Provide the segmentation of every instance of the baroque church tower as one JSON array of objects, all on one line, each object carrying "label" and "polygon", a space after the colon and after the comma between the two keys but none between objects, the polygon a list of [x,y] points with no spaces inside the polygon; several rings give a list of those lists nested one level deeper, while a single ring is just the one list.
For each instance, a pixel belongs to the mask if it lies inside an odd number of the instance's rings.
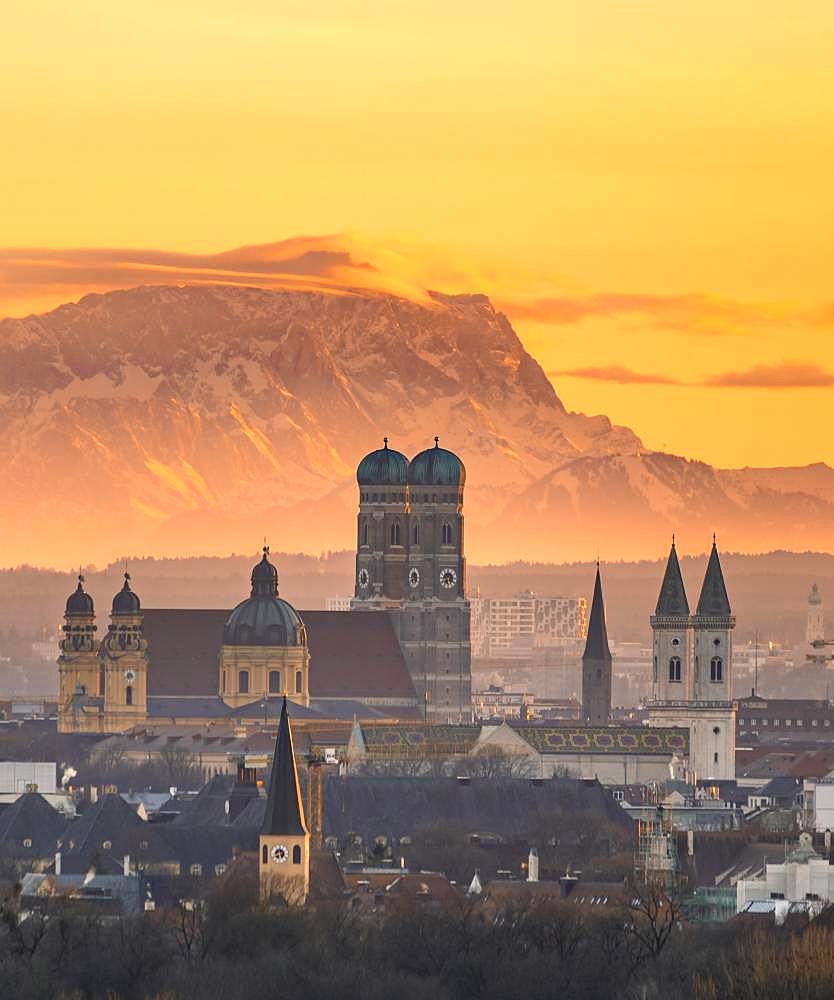
[{"label": "baroque church tower", "polygon": [[599,564],[597,564],[596,575],[585,648],[582,659],[582,698],[583,718],[586,723],[593,726],[604,726],[609,724],[611,713],[612,676],[612,659],[608,643]]},{"label": "baroque church tower", "polygon": [[148,644],[143,633],[143,617],[139,596],[130,588],[130,574],[125,571],[123,588],[114,596],[111,609],[111,621],[99,651],[99,697],[103,698],[102,731],[109,732],[119,731],[147,718],[147,694]]},{"label": "baroque church tower", "polygon": [[260,893],[263,901],[280,900],[286,905],[301,905],[306,901],[310,886],[310,836],[305,819],[286,699],[284,697],[272,766],[266,808],[259,841],[259,873]]},{"label": "baroque church tower", "polygon": [[371,453],[361,460],[356,474],[360,493],[354,610],[386,610],[391,617],[419,700],[423,703],[425,717],[434,721],[459,722],[471,719],[470,605],[466,597],[463,502],[465,467],[455,454],[440,447],[436,437],[434,447],[422,451],[409,462],[404,455],[388,447],[387,437],[383,448]]},{"label": "baroque church tower", "polygon": [[685,726],[690,732],[689,766],[691,779],[735,779],[735,705],[733,701],[732,634],[735,624],[714,538],[695,614],[690,613],[673,540],[655,613],[650,619],[653,633],[653,700],[649,705],[649,726]]},{"label": "baroque church tower", "polygon": [[92,597],[84,591],[84,575],[79,575],[76,589],[67,600],[65,610],[65,621],[58,660],[59,686],[58,732],[76,732],[73,712],[77,713],[79,699],[96,694],[99,678],[99,668],[94,605]]}]

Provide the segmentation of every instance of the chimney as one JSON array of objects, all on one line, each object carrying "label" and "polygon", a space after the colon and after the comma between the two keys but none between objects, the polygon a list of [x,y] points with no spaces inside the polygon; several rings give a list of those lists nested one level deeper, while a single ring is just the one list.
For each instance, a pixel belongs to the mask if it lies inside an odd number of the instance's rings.
[{"label": "chimney", "polygon": [[539,859],[536,847],[531,847],[528,856],[528,873],[527,882],[539,882]]},{"label": "chimney", "polygon": [[131,873],[130,864],[130,855],[125,853],[123,861],[123,871],[124,877],[129,877]]},{"label": "chimney", "polygon": [[60,877],[61,873],[61,852],[59,851],[55,853],[55,875]]}]

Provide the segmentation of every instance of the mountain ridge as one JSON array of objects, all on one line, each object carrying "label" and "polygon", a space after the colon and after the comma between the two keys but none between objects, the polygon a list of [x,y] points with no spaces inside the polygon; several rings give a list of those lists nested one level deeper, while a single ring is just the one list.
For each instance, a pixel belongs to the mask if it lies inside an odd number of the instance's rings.
[{"label": "mountain ridge", "polygon": [[832,549],[834,473],[820,464],[793,470],[726,470],[645,449],[636,434],[604,417],[568,412],[544,372],[486,296],[431,293],[423,303],[384,293],[274,290],[214,284],[177,286],[155,285],[89,295],[42,315],[0,320],[0,426],[6,446],[0,458],[0,544],[12,561],[102,562],[120,551],[221,554],[250,547],[250,534],[271,536],[280,547],[319,551],[352,545],[356,497],[352,476],[360,456],[387,437],[409,455],[430,444],[435,434],[463,457],[468,469],[466,509],[469,553],[482,561],[499,552],[502,558],[577,558],[603,540],[612,557],[652,553],[676,523],[742,534],[752,551],[795,543]]}]

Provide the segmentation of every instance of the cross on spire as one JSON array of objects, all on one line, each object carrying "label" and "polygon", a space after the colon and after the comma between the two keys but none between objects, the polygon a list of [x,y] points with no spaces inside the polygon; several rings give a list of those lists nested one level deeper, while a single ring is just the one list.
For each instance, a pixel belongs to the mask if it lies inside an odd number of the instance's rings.
[{"label": "cross on spire", "polygon": [[435,445],[435,447],[439,447],[439,436],[435,435],[434,439]]},{"label": "cross on spire", "polygon": [[384,448],[387,449],[389,440],[387,436],[385,436],[383,440],[384,440]]}]

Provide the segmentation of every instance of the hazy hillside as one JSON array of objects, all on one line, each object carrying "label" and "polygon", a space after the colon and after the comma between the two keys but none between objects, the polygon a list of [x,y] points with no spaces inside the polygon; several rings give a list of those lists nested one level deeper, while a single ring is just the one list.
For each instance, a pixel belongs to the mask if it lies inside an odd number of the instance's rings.
[{"label": "hazy hillside", "polygon": [[[758,630],[761,637],[793,644],[804,632],[806,600],[812,582],[817,582],[828,605],[827,622],[834,637],[834,556],[810,553],[798,554],[778,552],[760,556],[722,554],[722,562],[732,604],[738,619],[737,636],[744,640]],[[256,554],[221,559],[129,560],[134,586],[145,607],[205,607],[230,608],[249,594],[249,576]],[[45,627],[56,627],[62,614],[65,600],[75,583],[71,574],[26,568],[0,572],[0,632],[13,626],[26,633]],[[660,560],[602,565],[609,632],[615,639],[641,641],[649,636],[648,618],[657,600],[664,563]],[[509,595],[530,588],[543,595],[584,595],[590,598],[594,568],[592,563],[556,565],[526,564],[469,567],[469,591],[491,596]],[[272,554],[279,571],[280,593],[299,608],[322,608],[326,597],[353,593],[354,558],[350,552],[338,552],[319,559],[301,555]],[[105,628],[111,599],[120,586],[123,564],[113,564],[103,571],[87,571],[87,589],[95,598],[100,631]],[[706,557],[681,559],[682,571],[691,607],[696,603],[705,568]]]}]

